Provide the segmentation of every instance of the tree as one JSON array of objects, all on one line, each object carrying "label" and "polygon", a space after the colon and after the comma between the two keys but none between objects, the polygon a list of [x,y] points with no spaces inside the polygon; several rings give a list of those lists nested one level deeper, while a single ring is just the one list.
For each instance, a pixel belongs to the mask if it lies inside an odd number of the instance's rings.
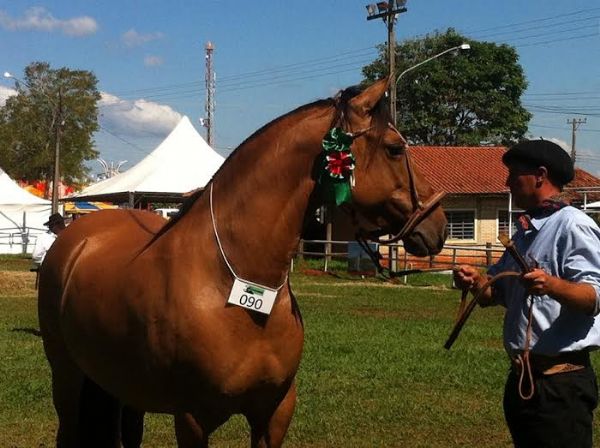
[{"label": "tree", "polygon": [[68,184],[75,183],[85,177],[89,170],[84,164],[85,161],[95,159],[99,153],[93,149],[93,133],[98,130],[98,111],[97,102],[100,98],[95,75],[87,70],[53,69],[46,62],[35,62],[25,67],[23,79],[16,82],[17,94],[8,98],[4,107],[0,108],[0,165],[11,177],[28,181],[45,180],[48,185],[53,178],[54,170],[54,157],[57,138],[60,138],[60,151],[59,164],[62,181]]},{"label": "tree", "polygon": [[[426,59],[463,43],[470,43],[470,51],[455,57],[450,53],[435,59],[409,72],[399,80],[397,92],[397,122],[399,128],[412,144],[440,145],[462,145],[499,144],[508,145],[524,138],[531,115],[521,104],[520,98],[527,86],[526,80],[515,49],[507,45],[473,41],[462,36],[452,29],[448,29],[444,34],[437,33],[420,39],[407,40],[397,47],[397,58],[396,75]],[[362,69],[367,83],[388,75],[385,49],[382,45],[378,59]]]}]

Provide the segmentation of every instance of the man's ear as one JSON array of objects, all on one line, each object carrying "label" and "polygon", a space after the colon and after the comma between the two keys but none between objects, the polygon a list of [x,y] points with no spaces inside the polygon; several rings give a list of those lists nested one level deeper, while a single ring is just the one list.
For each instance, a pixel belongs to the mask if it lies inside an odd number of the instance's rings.
[{"label": "man's ear", "polygon": [[545,180],[549,179],[548,173],[548,169],[544,166],[540,166],[537,170],[536,175],[536,184],[540,184],[538,186]]}]

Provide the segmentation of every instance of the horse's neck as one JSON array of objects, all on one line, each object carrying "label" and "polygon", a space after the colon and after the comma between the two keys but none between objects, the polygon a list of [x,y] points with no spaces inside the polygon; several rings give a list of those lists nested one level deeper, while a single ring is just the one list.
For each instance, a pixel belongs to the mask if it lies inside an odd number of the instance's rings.
[{"label": "horse's neck", "polygon": [[[236,275],[247,280],[273,287],[279,286],[284,280],[292,257],[297,248],[310,196],[314,188],[312,172],[315,159],[320,151],[320,130],[310,132],[315,138],[298,137],[299,128],[279,126],[287,130],[282,133],[267,129],[264,134],[257,136],[241,148],[216,176],[212,184],[212,201],[216,230],[222,244],[223,251]],[[302,129],[307,130],[306,122]]]}]

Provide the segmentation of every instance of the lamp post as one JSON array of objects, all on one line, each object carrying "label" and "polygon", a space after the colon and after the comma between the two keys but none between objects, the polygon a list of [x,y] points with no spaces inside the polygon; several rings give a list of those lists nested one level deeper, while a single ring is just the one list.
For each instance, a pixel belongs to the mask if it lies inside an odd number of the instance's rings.
[{"label": "lamp post", "polygon": [[397,77],[395,82],[396,86],[402,77],[409,72],[443,55],[454,51],[463,50],[463,51],[470,50],[470,46],[467,42],[459,45],[445,50],[418,63],[410,67],[405,70]]},{"label": "lamp post", "polygon": [[[466,43],[459,44],[461,45],[453,47],[447,49],[420,62],[406,69],[400,73],[393,84],[397,87],[398,84],[401,78],[409,72],[427,63],[444,55],[448,53],[460,51],[466,51],[471,49],[470,44]],[[396,116],[393,114],[394,124],[396,124]]]},{"label": "lamp post", "polygon": [[[375,4],[368,4],[366,7],[368,14],[367,20],[372,20],[380,18],[386,23],[388,33],[387,38],[387,44],[389,75],[392,76],[395,69],[395,42],[394,25],[396,20],[396,16],[407,11],[406,4],[406,0],[391,0],[387,2],[383,1]],[[391,82],[389,87],[390,109],[390,113],[395,123],[396,119],[396,83]]]},{"label": "lamp post", "polygon": [[[53,108],[53,122],[55,126],[55,145],[54,158],[53,177],[52,188],[51,213],[55,213],[58,212],[58,202],[60,179],[60,157],[61,143],[62,129],[65,123],[63,113],[62,91],[62,87],[59,86],[58,93],[58,104],[53,101],[48,95],[43,92],[41,92],[49,102]],[[8,72],[4,72],[4,77],[8,79],[14,79],[18,89],[19,81],[31,89],[30,85]]]}]

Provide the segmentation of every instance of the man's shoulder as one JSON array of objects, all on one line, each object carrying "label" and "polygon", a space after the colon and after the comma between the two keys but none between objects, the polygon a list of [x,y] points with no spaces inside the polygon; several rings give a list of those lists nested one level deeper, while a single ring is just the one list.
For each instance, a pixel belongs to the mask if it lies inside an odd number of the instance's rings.
[{"label": "man's shoulder", "polygon": [[582,231],[585,233],[591,232],[600,235],[600,229],[597,223],[588,215],[583,211],[572,206],[566,206],[557,213],[556,212],[557,218],[556,224],[560,226],[561,229],[570,233],[577,233]]},{"label": "man's shoulder", "polygon": [[588,215],[583,211],[573,206],[568,206],[564,207],[561,211],[560,215],[564,218],[570,219],[577,222],[581,222],[590,223],[596,225],[595,221]]}]

